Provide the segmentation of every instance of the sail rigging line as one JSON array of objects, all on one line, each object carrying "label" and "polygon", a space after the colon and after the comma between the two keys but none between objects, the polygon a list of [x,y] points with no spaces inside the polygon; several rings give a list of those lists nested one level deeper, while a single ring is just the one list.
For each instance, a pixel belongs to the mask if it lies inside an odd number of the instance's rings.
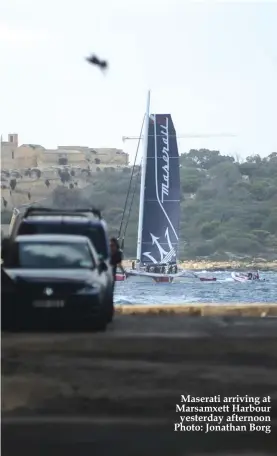
[{"label": "sail rigging line", "polygon": [[[131,175],[128,188],[127,195],[125,201],[122,217],[121,221],[118,235],[118,239],[120,239],[122,233],[122,229],[125,215],[129,198],[131,187],[132,182],[136,164],[137,160],[138,153],[141,140],[142,136],[145,119],[146,114],[144,114],[142,124],[137,146],[134,163],[132,169]],[[123,239],[123,244],[124,242],[124,237]]]},{"label": "sail rigging line", "polygon": [[[132,195],[131,203],[130,204],[129,209],[125,226],[123,233],[122,240],[124,246],[124,241],[125,237],[129,222],[132,209],[135,195],[136,193],[137,187],[139,180],[140,174],[141,174],[140,170],[139,170],[136,177],[135,184]],[[141,162],[142,164],[142,159]]]}]

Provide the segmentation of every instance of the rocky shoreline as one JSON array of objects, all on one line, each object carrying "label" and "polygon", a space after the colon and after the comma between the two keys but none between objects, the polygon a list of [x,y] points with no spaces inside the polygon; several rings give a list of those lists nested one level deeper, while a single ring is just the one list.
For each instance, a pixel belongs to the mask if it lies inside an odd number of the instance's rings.
[{"label": "rocky shoreline", "polygon": [[[190,270],[195,270],[202,271],[204,270],[213,272],[226,270],[235,271],[258,270],[266,272],[267,271],[277,271],[277,260],[273,261],[269,261],[258,259],[260,260],[238,261],[226,261],[192,260],[188,261],[180,262],[180,267]],[[127,260],[123,262],[125,267],[131,267],[131,260]]]},{"label": "rocky shoreline", "polygon": [[213,271],[229,270],[234,271],[254,270],[267,271],[277,271],[277,261],[260,261],[262,260],[257,261],[253,260],[254,261],[230,261],[232,262],[227,261],[223,262],[219,261],[210,261],[207,260],[203,261],[186,261],[181,263],[181,266],[186,269],[208,270]]}]

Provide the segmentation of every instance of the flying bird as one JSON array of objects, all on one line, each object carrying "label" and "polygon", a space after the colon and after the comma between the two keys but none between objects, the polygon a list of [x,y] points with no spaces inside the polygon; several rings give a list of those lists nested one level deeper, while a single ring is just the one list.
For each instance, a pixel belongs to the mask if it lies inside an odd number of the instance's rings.
[{"label": "flying bird", "polygon": [[88,62],[93,65],[99,66],[102,70],[104,70],[108,68],[108,62],[105,60],[100,60],[97,56],[93,55],[90,55],[92,56],[86,58],[87,62]]}]

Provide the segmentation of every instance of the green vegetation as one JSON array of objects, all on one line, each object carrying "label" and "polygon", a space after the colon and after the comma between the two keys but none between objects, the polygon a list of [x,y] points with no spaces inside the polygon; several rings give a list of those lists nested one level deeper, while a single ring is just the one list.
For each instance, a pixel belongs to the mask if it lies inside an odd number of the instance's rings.
[{"label": "green vegetation", "polygon": [[[232,254],[236,256],[242,256],[264,257],[272,259],[277,257],[277,153],[273,153],[269,156],[263,159],[259,156],[248,157],[245,162],[237,162],[233,157],[223,156],[217,151],[203,150],[192,150],[188,153],[181,155],[180,160],[181,187],[182,191],[180,234],[180,259],[191,259],[197,257],[214,257],[220,259],[232,258]],[[130,178],[130,173],[125,170],[121,173],[109,171],[98,173],[91,178],[93,182],[91,186],[83,190],[86,199],[92,203],[98,203],[109,225],[111,234],[117,235],[121,220]],[[135,257],[136,249],[139,197],[139,182],[138,182],[131,214],[125,237],[125,251],[126,257]],[[134,176],[132,190],[135,186],[136,180]]]},{"label": "green vegetation", "polygon": [[215,255],[219,258],[231,258],[232,254],[244,256],[261,256],[272,259],[277,257],[277,153],[273,153],[263,159],[259,155],[248,157],[245,162],[237,162],[233,157],[221,156],[218,151],[200,150],[192,150],[188,153],[181,156],[182,207],[181,226],[181,239],[186,242],[181,254],[189,258]]},{"label": "green vegetation", "polygon": [[[192,259],[198,257],[211,257],[222,260],[238,256],[263,257],[271,260],[277,257],[277,153],[275,152],[263,159],[258,155],[249,157],[243,162],[236,161],[233,157],[220,155],[219,151],[202,150],[193,150],[180,156],[181,190],[180,259]],[[108,223],[111,235],[118,235],[119,228],[129,184],[131,169],[125,169],[121,172],[110,169],[106,171],[99,171],[88,178],[92,184],[83,189],[60,187],[53,191],[52,200],[58,205],[75,204],[79,206],[94,205],[103,210],[103,214]],[[136,257],[136,247],[139,199],[139,181],[137,185],[131,214],[125,237],[125,257]],[[135,185],[136,177],[133,178],[132,190]],[[129,205],[125,214],[128,214]],[[135,175],[139,172],[137,168]]]}]

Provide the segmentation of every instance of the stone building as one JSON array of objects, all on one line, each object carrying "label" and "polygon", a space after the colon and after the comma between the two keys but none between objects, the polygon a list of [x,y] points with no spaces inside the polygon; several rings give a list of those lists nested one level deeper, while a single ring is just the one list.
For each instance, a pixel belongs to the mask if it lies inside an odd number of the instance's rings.
[{"label": "stone building", "polygon": [[76,165],[82,167],[87,167],[88,163],[86,157],[86,156],[83,152],[76,150],[68,150],[62,149],[64,150],[54,149],[46,149],[40,153],[38,159],[38,166],[41,168],[47,168],[51,166],[57,166],[72,165],[72,166]]},{"label": "stone building", "polygon": [[18,145],[18,134],[8,134],[8,141],[1,141],[1,169],[20,169],[37,167],[44,168],[46,167],[67,165],[78,166],[87,168],[89,165],[92,169],[98,166],[104,167],[113,165],[117,167],[128,166],[129,156],[123,150],[115,148],[93,148],[81,146],[60,146],[56,149],[47,149],[40,145],[32,144],[28,144]]},{"label": "stone building", "polygon": [[58,150],[70,150],[79,151],[85,154],[87,159],[90,163],[100,165],[98,164],[109,165],[113,165],[111,164],[117,165],[128,166],[129,161],[129,157],[127,153],[120,149],[114,148],[93,148],[82,146],[58,146]]},{"label": "stone building", "polygon": [[8,141],[2,141],[2,136],[1,139],[0,143],[1,159],[1,168],[5,168],[10,169],[15,168],[15,151],[18,147],[18,135],[16,134],[9,134],[8,137]]}]

